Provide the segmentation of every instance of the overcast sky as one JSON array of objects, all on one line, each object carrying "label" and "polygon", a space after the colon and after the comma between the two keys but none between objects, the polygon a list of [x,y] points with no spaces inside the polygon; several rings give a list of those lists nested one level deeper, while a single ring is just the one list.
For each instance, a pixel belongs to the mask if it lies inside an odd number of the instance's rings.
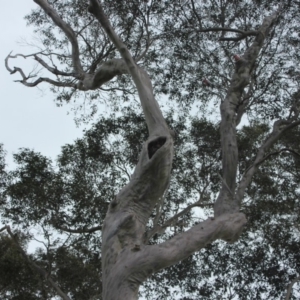
[{"label": "overcast sky", "polygon": [[[47,156],[54,158],[60,151],[60,147],[66,143],[70,143],[75,139],[82,136],[82,128],[77,128],[74,122],[72,113],[67,115],[69,107],[57,108],[53,100],[53,95],[48,89],[46,84],[42,84],[43,92],[35,88],[26,87],[19,83],[13,81],[21,78],[18,74],[10,75],[4,65],[4,60],[9,52],[29,54],[33,51],[28,47],[23,46],[19,43],[24,39],[31,42],[33,35],[32,28],[26,26],[24,16],[37,6],[32,0],[23,0],[21,1],[1,1],[0,20],[1,29],[0,40],[0,54],[1,58],[0,71],[1,94],[0,101],[0,143],[3,143],[8,153],[8,165],[12,166],[12,153],[17,151],[19,147],[27,147],[38,151]],[[10,66],[12,67],[17,65],[15,61],[11,59]],[[26,60],[27,66],[30,62],[29,59]],[[23,63],[20,59],[18,62]]]}]

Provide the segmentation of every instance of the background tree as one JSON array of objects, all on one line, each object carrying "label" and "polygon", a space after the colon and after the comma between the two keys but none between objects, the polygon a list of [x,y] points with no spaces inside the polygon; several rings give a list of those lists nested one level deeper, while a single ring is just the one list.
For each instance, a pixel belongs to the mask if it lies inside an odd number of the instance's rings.
[{"label": "background tree", "polygon": [[[13,234],[9,227],[1,245],[9,241],[15,248],[6,247],[5,254],[17,249],[27,264],[20,259],[17,267],[38,270],[44,277],[43,286],[32,281],[31,298],[43,299],[57,294],[66,299],[100,299],[102,280],[104,299],[118,299],[119,290],[110,286],[123,282],[122,298],[134,298],[140,283],[156,270],[179,261],[206,244],[218,238],[232,241],[238,238],[245,218],[238,211],[244,198],[243,210],[249,217],[247,229],[238,243],[231,246],[218,242],[164,272],[152,275],[157,284],[145,282],[143,294],[152,299],[155,293],[166,298],[173,292],[169,287],[181,286],[181,299],[204,296],[217,300],[224,295],[228,299],[279,298],[286,290],[286,286],[299,276],[299,202],[298,123],[298,78],[297,61],[297,20],[299,16],[294,1],[271,12],[278,2],[258,2],[253,5],[245,2],[224,1],[216,2],[192,1],[185,3],[162,1],[106,1],[101,4],[111,23],[111,28],[98,1],[91,1],[92,15],[87,13],[87,4],[80,1],[40,1],[35,1],[41,8],[27,17],[41,34],[43,49],[31,56],[54,77],[41,76],[34,80],[19,68],[10,69],[9,62],[13,55],[7,56],[6,67],[12,73],[20,73],[24,85],[35,86],[43,82],[50,83],[59,103],[78,97],[83,90],[94,114],[97,104],[95,100],[110,101],[112,113],[102,119],[75,144],[65,146],[55,166],[41,154],[25,149],[15,156],[18,166],[15,171],[4,173],[3,220],[20,226],[29,239],[28,229],[39,225],[45,246],[30,257],[22,250],[25,246]],[[155,93],[168,95],[163,101],[167,123],[176,133],[172,175],[169,179],[173,134],[168,128],[152,95],[152,87],[144,70],[151,74]],[[22,287],[12,280],[2,286],[2,293],[8,300],[22,294]],[[115,76],[129,73],[135,83],[144,112],[150,137],[142,148],[141,143],[148,138],[130,76]],[[165,247],[173,243],[177,245],[172,249],[177,256],[162,260]],[[215,218],[202,222],[198,207],[210,216],[216,199]],[[115,262],[114,252],[117,257],[124,255],[130,276]],[[212,120],[220,103],[221,109],[221,122]],[[244,114],[250,123],[236,131]],[[104,270],[100,278],[100,246]],[[122,112],[118,112],[119,103],[123,104]],[[106,224],[103,229],[103,221],[107,210]],[[155,258],[156,248],[162,252]]]}]

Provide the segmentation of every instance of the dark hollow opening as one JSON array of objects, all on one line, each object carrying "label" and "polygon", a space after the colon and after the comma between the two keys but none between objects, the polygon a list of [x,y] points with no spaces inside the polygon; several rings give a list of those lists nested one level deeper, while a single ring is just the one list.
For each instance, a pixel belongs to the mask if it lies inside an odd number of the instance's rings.
[{"label": "dark hollow opening", "polygon": [[164,145],[166,141],[166,137],[160,137],[155,140],[151,141],[148,145],[148,153],[149,159],[151,159],[153,155],[154,155],[156,151]]}]

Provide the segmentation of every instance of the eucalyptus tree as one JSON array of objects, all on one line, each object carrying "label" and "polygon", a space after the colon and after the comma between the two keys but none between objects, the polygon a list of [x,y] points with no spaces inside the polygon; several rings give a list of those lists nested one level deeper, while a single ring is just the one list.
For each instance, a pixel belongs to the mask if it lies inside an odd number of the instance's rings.
[{"label": "eucalyptus tree", "polygon": [[[31,55],[9,54],[5,60],[7,71],[21,75],[20,82],[30,88],[43,83],[49,84],[61,103],[79,97],[84,91],[86,101],[90,101],[93,115],[97,107],[96,98],[111,103],[114,110],[123,105],[121,118],[113,114],[96,125],[97,130],[88,132],[84,139],[71,146],[65,147],[58,161],[59,171],[55,170],[48,159],[27,149],[15,156],[20,168],[9,175],[14,178],[2,194],[7,197],[3,215],[7,222],[21,223],[24,230],[33,225],[40,225],[47,240],[45,253],[39,249],[34,259],[25,252],[26,237],[17,238],[7,224],[4,228],[29,267],[42,275],[41,288],[43,292],[34,296],[47,298],[56,294],[65,299],[99,299],[102,292],[102,299],[137,299],[140,285],[153,275],[159,280],[162,273],[155,275],[158,271],[186,259],[191,260],[180,267],[192,270],[204,268],[192,278],[199,280],[199,275],[209,278],[209,272],[217,262],[204,253],[203,265],[189,257],[212,242],[220,239],[232,243],[238,240],[246,223],[245,214],[239,211],[249,212],[251,233],[267,231],[258,224],[263,219],[278,226],[287,220],[269,203],[291,203],[285,215],[293,217],[294,235],[298,232],[296,210],[299,206],[298,173],[298,146],[289,135],[298,136],[299,115],[298,72],[297,65],[290,63],[298,60],[297,20],[299,16],[292,1],[282,6],[279,1],[267,2],[262,1],[252,5],[247,2],[224,1],[207,3],[203,1],[178,2],[162,1],[66,1],[34,0],[41,7],[26,17],[41,35],[43,48]],[[264,274],[258,254],[234,271],[228,272],[234,248],[213,244],[211,252],[223,262],[215,273],[219,275],[212,288],[207,282],[199,288],[187,284],[186,292],[217,298],[224,293],[230,298],[260,298],[274,282],[270,281],[255,291],[251,290],[251,283],[258,281],[252,273]],[[51,77],[32,73],[28,75],[19,67],[10,68],[10,60],[17,56],[32,57]],[[240,244],[237,248],[241,261],[245,259],[244,253],[265,253],[255,239],[250,237],[251,245]],[[205,207],[210,214],[212,205],[214,215],[201,222],[192,221],[192,208]],[[165,119],[155,95],[164,95],[174,104]],[[295,244],[298,239],[285,229],[282,233],[288,243],[273,245],[276,250]],[[213,123],[204,118],[210,113],[215,113],[215,107],[220,107],[220,122]],[[62,236],[53,243],[50,228],[67,233],[68,237],[62,242]],[[294,273],[276,278],[292,281],[299,271],[299,266],[290,266]],[[286,193],[273,186],[292,177]],[[83,273],[73,281],[67,279],[72,273],[72,262],[76,262],[76,269]],[[286,283],[277,283],[279,288],[273,293],[269,291],[269,298],[280,296]],[[138,108],[132,106],[138,98],[148,130],[148,137]],[[237,127],[246,114],[250,124],[238,132]],[[297,261],[297,254],[294,248],[285,251],[293,254],[293,262]],[[102,273],[100,277],[99,248],[101,244]],[[276,276],[282,271],[279,265],[272,269]],[[234,284],[228,280],[228,273],[239,283]],[[270,162],[281,153],[289,155]],[[177,146],[173,163],[173,141]],[[101,235],[88,235],[101,230]],[[294,164],[293,168],[289,166],[291,156]],[[106,170],[98,177],[98,170]],[[78,239],[72,235],[82,233]],[[172,163],[175,171],[171,177]],[[5,238],[2,245],[9,245]]]}]

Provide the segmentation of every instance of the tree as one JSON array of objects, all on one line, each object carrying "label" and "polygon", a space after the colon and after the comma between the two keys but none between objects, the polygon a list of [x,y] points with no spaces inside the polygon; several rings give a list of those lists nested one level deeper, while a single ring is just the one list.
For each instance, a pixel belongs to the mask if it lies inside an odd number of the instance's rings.
[{"label": "tree", "polygon": [[[103,119],[76,144],[65,147],[58,161],[58,172],[53,168],[50,161],[41,155],[25,149],[15,156],[19,166],[11,175],[4,174],[4,206],[3,215],[7,222],[21,223],[25,229],[34,224],[39,224],[44,232],[46,253],[39,249],[34,259],[24,251],[25,237],[16,237],[7,224],[3,229],[9,234],[3,238],[3,245],[13,243],[29,266],[43,276],[41,296],[33,292],[32,297],[49,298],[56,293],[64,299],[99,298],[101,291],[103,299],[136,299],[140,285],[151,275],[186,258],[218,239],[232,243],[238,240],[246,223],[245,215],[240,212],[243,198],[250,200],[250,205],[242,207],[251,217],[251,233],[260,229],[261,216],[280,227],[282,220],[274,220],[278,210],[270,206],[270,197],[283,197],[273,184],[291,177],[287,172],[290,164],[286,156],[278,158],[279,153],[290,154],[294,161],[293,178],[286,192],[292,207],[299,207],[299,192],[295,187],[299,179],[299,150],[294,138],[299,135],[298,72],[288,65],[288,55],[294,55],[298,38],[283,40],[282,35],[289,31],[291,36],[297,27],[286,22],[295,12],[291,3],[281,5],[268,15],[270,8],[265,2],[257,3],[267,15],[262,16],[246,2],[238,5],[233,1],[208,4],[199,2],[183,3],[127,1],[122,2],[90,0],[90,4],[74,1],[56,1],[34,0],[42,8],[28,16],[29,22],[40,26],[45,50],[29,55],[58,79],[41,76],[34,81],[19,68],[11,69],[8,65],[11,54],[5,59],[8,71],[22,75],[21,84],[35,86],[43,82],[51,83],[59,101],[67,101],[79,91],[83,91],[93,100],[106,83],[114,106],[122,97],[130,103],[135,100],[129,78],[133,80],[143,111],[148,131],[148,137],[138,110],[125,105],[122,117],[112,115]],[[220,100],[221,123],[214,124],[206,118],[193,117],[190,122],[185,122],[186,113],[199,96],[202,100],[201,107],[205,116],[210,109],[205,107],[211,101]],[[171,100],[186,105],[182,112],[172,109],[165,120],[155,97],[152,84],[146,69],[151,72],[156,92],[169,94]],[[196,207],[211,207],[215,198],[214,216],[202,222],[190,222],[191,210]],[[260,246],[250,247],[257,255],[243,266],[264,273],[265,269],[259,270],[263,252]],[[230,285],[220,284],[227,265],[219,266],[220,281],[215,283],[215,289],[230,294]],[[51,240],[51,228],[69,233],[67,239],[61,242],[62,237]],[[250,117],[251,123],[237,132],[237,127],[246,112]],[[170,176],[173,159],[173,146],[174,138],[179,152],[174,162],[174,175]],[[197,293],[203,296],[212,295],[211,287],[205,285]],[[102,275],[99,279],[99,247],[101,243]],[[207,31],[214,43],[202,42],[203,36]],[[275,121],[271,129],[263,119],[267,117]],[[199,266],[191,257],[188,270]],[[67,280],[73,274],[73,268],[80,271],[80,276]],[[291,240],[289,246],[297,241],[289,232],[283,231]],[[279,266],[267,270],[278,275],[281,271]],[[266,291],[262,286],[252,298],[258,297]],[[247,295],[242,286],[236,293],[241,297]],[[88,235],[101,229],[101,238]],[[86,226],[98,222],[100,215],[103,222],[100,226]],[[290,50],[289,54],[278,46],[280,42]],[[222,258],[223,253],[216,248],[211,251]],[[261,213],[266,207],[275,214],[271,215]],[[81,238],[73,238],[71,233],[83,233]],[[235,274],[238,283],[242,283],[241,274]],[[62,38],[58,36],[53,23],[59,28]],[[273,175],[279,170],[283,170],[282,177]],[[216,37],[228,45],[216,44]],[[116,75],[130,74],[115,81]],[[51,46],[58,47],[62,52],[54,52]],[[10,289],[18,292],[18,287],[6,288],[4,292]],[[103,173],[100,178],[95,175],[100,169]],[[184,275],[186,267],[183,263],[180,267]],[[282,294],[282,282],[276,292]],[[224,251],[225,262],[229,259],[228,253]],[[296,259],[297,251],[289,249]],[[176,209],[177,213],[169,215],[170,210]],[[71,46],[70,54],[66,46],[69,42]],[[175,227],[174,232],[168,232],[169,227]],[[221,155],[221,174],[218,160]],[[246,279],[251,281],[252,270]],[[102,280],[102,288],[95,288]],[[286,210],[291,216],[296,211]],[[223,53],[214,53],[219,47]],[[298,223],[296,215],[292,226]],[[269,163],[274,156],[278,161]],[[55,67],[58,62],[62,64],[61,68]],[[146,139],[143,147],[137,146]],[[227,77],[233,69],[230,81]],[[208,267],[213,262],[206,261]]]}]

